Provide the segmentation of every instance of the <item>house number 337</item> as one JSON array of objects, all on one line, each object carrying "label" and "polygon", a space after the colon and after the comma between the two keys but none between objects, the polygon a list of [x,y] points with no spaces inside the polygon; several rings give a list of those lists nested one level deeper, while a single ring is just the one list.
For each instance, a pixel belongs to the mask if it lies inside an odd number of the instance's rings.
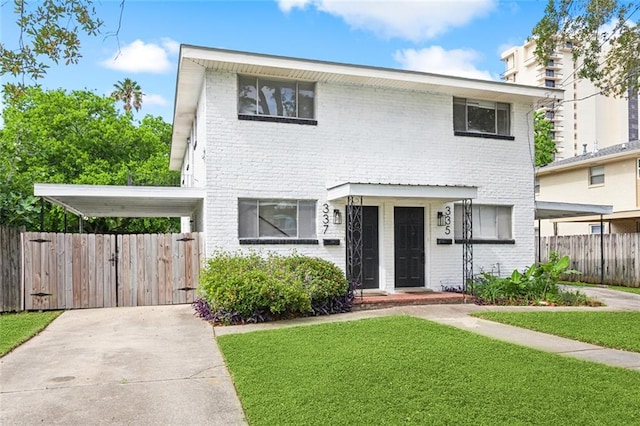
[{"label": "house number 337", "polygon": [[322,206],[322,220],[323,234],[326,234],[327,231],[329,226],[329,205],[325,202]]}]

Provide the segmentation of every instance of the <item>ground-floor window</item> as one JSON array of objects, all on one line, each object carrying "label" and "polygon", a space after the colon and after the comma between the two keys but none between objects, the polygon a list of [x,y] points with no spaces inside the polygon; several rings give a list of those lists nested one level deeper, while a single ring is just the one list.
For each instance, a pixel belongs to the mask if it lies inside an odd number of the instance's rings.
[{"label": "ground-floor window", "polygon": [[[513,238],[512,233],[512,206],[482,205],[472,205],[472,218],[473,240],[510,240]],[[456,239],[462,239],[462,219],[463,205],[455,205],[454,212],[454,234]]]},{"label": "ground-floor window", "polygon": [[238,233],[240,239],[247,238],[280,238],[284,239],[291,238],[316,238],[316,200],[262,199],[239,199],[238,206]]}]

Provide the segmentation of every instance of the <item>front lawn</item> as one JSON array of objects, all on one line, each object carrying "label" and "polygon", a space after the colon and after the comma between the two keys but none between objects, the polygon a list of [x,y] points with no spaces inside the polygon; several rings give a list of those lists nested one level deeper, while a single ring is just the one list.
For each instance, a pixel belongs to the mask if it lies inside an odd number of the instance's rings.
[{"label": "front lawn", "polygon": [[542,311],[540,312],[485,312],[472,314],[474,316],[494,321],[526,328],[542,332],[611,348],[621,349],[629,351],[640,352],[640,312],[558,312]]},{"label": "front lawn", "polygon": [[565,281],[560,284],[572,286],[579,286],[599,288],[603,288],[611,290],[621,291],[631,293],[640,294],[640,287],[634,287],[616,286],[610,285],[612,286],[604,286],[597,284],[584,283],[580,282],[575,282]]},{"label": "front lawn", "polygon": [[3,356],[38,333],[62,313],[62,311],[48,311],[46,312],[34,312],[6,313],[0,315],[0,356]]},{"label": "front lawn", "polygon": [[640,373],[555,355],[491,339],[455,328],[408,316],[398,316],[221,336],[217,339],[231,372],[250,425],[298,425],[505,424],[639,424]]}]

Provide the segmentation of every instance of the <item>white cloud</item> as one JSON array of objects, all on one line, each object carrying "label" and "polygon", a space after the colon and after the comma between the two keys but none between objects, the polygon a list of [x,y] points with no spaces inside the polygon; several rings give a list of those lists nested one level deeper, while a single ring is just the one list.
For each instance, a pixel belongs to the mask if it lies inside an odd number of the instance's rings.
[{"label": "white cloud", "polygon": [[451,28],[463,26],[475,18],[483,16],[495,8],[497,0],[403,0],[399,1],[381,0],[276,0],[281,10],[287,12],[294,8],[304,8],[311,5],[320,11],[340,17],[353,28],[372,31],[380,36],[388,38],[397,37],[417,42],[433,38],[444,33]]},{"label": "white cloud", "polygon": [[153,43],[146,43],[139,39],[134,41],[130,44],[123,47],[109,58],[99,63],[107,68],[125,72],[138,73],[146,72],[151,73],[164,73],[169,71],[173,68],[168,56],[176,54],[180,45],[176,42],[168,38],[163,38],[160,45]]},{"label": "white cloud", "polygon": [[296,7],[302,9],[306,7],[310,2],[310,0],[277,0],[279,8],[284,12],[287,13],[292,9]]},{"label": "white cloud", "polygon": [[487,71],[479,70],[474,63],[481,59],[480,54],[474,50],[470,49],[455,49],[447,51],[440,46],[432,46],[421,50],[411,49],[407,49],[399,50],[394,53],[394,58],[404,69],[448,75],[479,79],[492,80],[496,79]]},{"label": "white cloud", "polygon": [[169,105],[169,104],[168,100],[163,97],[162,95],[156,94],[144,94],[143,101],[143,106],[165,106]]}]

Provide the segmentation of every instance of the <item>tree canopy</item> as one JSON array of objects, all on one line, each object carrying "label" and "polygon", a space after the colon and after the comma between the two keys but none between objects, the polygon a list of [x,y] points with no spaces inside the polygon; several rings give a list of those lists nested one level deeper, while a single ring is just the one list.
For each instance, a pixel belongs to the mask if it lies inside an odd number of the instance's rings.
[{"label": "tree canopy", "polygon": [[535,55],[540,63],[546,64],[552,52],[569,42],[571,46],[574,60],[579,60],[581,64],[575,73],[575,78],[585,78],[591,81],[603,94],[618,97],[628,96],[630,88],[636,92],[640,86],[640,27],[637,21],[640,14],[640,3],[636,0],[632,1],[622,0],[548,0],[544,16],[534,27],[532,35],[536,40]]},{"label": "tree canopy", "polygon": [[57,64],[63,61],[65,65],[76,63],[82,56],[80,52],[80,37],[82,33],[92,36],[98,35],[103,23],[97,16],[92,0],[8,0],[2,3],[3,13],[7,13],[7,9],[12,2],[19,34],[17,46],[8,46],[0,41],[0,75],[9,74],[18,79],[16,83],[8,81],[3,84],[5,95],[10,99],[19,96],[26,86],[25,77],[35,81],[44,77],[51,63]]},{"label": "tree canopy", "polygon": [[[3,112],[4,128],[0,130],[0,181],[4,183],[0,190],[0,223],[23,226],[30,230],[38,230],[40,222],[40,209],[38,201],[33,195],[33,183],[45,183],[124,185],[131,184],[160,185],[179,182],[179,172],[168,171],[171,131],[171,126],[158,117],[145,116],[137,125],[130,114],[119,113],[112,98],[101,96],[89,91],[44,90],[36,87],[26,88],[21,97],[7,106]],[[89,218],[85,223],[85,230],[92,232],[172,232],[178,229],[178,219],[102,218]],[[62,231],[64,226],[63,213],[60,208],[47,206],[45,217],[45,231]]]},{"label": "tree canopy", "polygon": [[550,163],[554,160],[554,155],[557,151],[556,145],[552,138],[551,133],[553,129],[553,124],[547,119],[546,119],[544,111],[534,111],[534,133],[535,155],[535,165],[538,167],[546,165]]},{"label": "tree canopy", "polygon": [[130,112],[132,107],[137,111],[141,108],[143,100],[143,93],[141,88],[137,82],[126,77],[125,79],[114,84],[114,90],[111,94],[111,97],[118,101],[121,101],[126,112]]}]

